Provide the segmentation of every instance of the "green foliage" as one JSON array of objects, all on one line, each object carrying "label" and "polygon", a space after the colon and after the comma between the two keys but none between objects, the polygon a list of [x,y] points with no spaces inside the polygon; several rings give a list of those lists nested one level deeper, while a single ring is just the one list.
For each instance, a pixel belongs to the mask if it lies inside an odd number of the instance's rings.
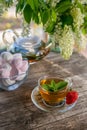
[{"label": "green foliage", "polygon": [[84,5],[84,7],[83,11],[85,15],[84,19],[84,23],[82,27],[82,30],[84,34],[87,34],[87,5]]},{"label": "green foliage", "polygon": [[0,15],[2,15],[5,10],[9,8],[9,7],[13,5],[13,0],[0,0]]},{"label": "green foliage", "polygon": [[35,7],[34,0],[27,0],[27,2],[30,6],[32,9],[33,10],[35,10]]},{"label": "green foliage", "polygon": [[[73,26],[73,19],[70,13],[70,9],[74,6],[77,6],[82,12],[83,13],[87,12],[87,5],[85,4],[83,4],[79,1],[81,0],[61,0],[58,2],[56,2],[56,6],[53,6],[52,4],[53,0],[45,1],[47,0],[17,0],[16,3],[17,3],[16,6],[16,13],[20,13],[23,14],[24,18],[25,18],[26,22],[30,23],[31,20],[34,20],[37,24],[42,23],[43,25],[47,24],[46,31],[52,34],[53,33],[54,33],[55,26],[58,21],[57,15],[59,15],[60,19],[60,21],[62,24],[62,26],[69,25]],[[2,2],[4,6],[8,7],[12,5],[13,4],[13,0],[7,0],[9,1],[3,0],[1,0],[1,4]],[[87,26],[87,21],[86,19],[87,15],[84,19],[84,23],[82,27],[83,30],[87,30],[86,28]]]},{"label": "green foliage", "polygon": [[72,4],[71,0],[62,0],[57,4],[56,8],[58,12],[59,13],[63,13],[64,12],[72,6]]},{"label": "green foliage", "polygon": [[24,9],[23,12],[24,17],[28,24],[29,23],[30,23],[32,16],[32,10],[31,6],[27,4]]},{"label": "green foliage", "polygon": [[47,20],[48,21],[50,14],[50,10],[45,10],[47,11],[43,11],[41,15],[41,20],[43,21],[43,25],[46,24]]},{"label": "green foliage", "polygon": [[83,34],[87,34],[87,15],[84,19],[84,26],[82,28]]},{"label": "green foliage", "polygon": [[38,9],[39,2],[37,1],[39,0],[27,0],[27,3],[31,6],[32,10],[36,11],[34,10]]},{"label": "green foliage", "polygon": [[0,5],[1,3],[4,7],[8,7],[12,6],[13,2],[13,0],[0,0]]},{"label": "green foliage", "polygon": [[53,34],[55,26],[55,22],[54,22],[50,20],[49,23],[48,27],[47,25],[46,31],[50,33],[51,34]]},{"label": "green foliage", "polygon": [[68,83],[65,81],[59,81],[57,84],[53,79],[50,84],[43,84],[42,86],[45,90],[53,92],[56,92],[63,89],[67,86]]},{"label": "green foliage", "polygon": [[16,6],[16,13],[21,13],[19,12],[23,13],[23,10],[27,3],[25,3],[27,2],[23,0],[19,0]]},{"label": "green foliage", "polygon": [[65,25],[69,25],[73,26],[73,19],[71,15],[69,14],[63,14],[61,17],[62,24],[63,28]]}]

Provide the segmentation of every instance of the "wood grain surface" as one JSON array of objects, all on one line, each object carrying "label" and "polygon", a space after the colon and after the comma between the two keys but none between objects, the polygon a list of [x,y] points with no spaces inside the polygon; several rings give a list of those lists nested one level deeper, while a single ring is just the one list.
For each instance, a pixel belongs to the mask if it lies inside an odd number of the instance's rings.
[{"label": "wood grain surface", "polygon": [[[28,77],[24,84],[22,85],[17,89],[13,91],[7,92],[9,91],[0,90],[0,130],[87,130],[87,59],[86,59],[82,56],[76,53],[74,53],[70,60],[64,60],[59,54],[51,52],[51,53],[42,60],[37,62],[37,63],[30,66],[29,76]],[[60,114],[56,111],[54,111],[50,113],[45,112],[39,109],[32,103],[31,98],[31,93],[33,89],[37,86],[39,77],[46,75],[48,75],[62,77],[62,78],[69,77],[71,78],[73,82],[73,86],[74,90],[78,91],[79,95],[79,98],[77,103],[74,108],[64,113],[60,113]]]}]

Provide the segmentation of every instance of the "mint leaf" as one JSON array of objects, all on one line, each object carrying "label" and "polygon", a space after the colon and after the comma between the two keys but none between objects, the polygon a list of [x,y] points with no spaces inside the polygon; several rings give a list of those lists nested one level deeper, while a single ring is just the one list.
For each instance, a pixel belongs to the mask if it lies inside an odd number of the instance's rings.
[{"label": "mint leaf", "polygon": [[51,82],[51,87],[55,88],[54,87],[55,85],[55,81],[53,79]]},{"label": "mint leaf", "polygon": [[55,81],[53,79],[49,85],[48,84],[49,88],[50,89],[48,90],[53,92],[55,89]]},{"label": "mint leaf", "polygon": [[49,86],[47,84],[43,84],[42,86],[45,90],[49,91]]},{"label": "mint leaf", "polygon": [[57,91],[58,90],[62,89],[66,87],[68,83],[65,81],[61,81],[57,83],[56,86]]},{"label": "mint leaf", "polygon": [[52,92],[56,92],[56,91],[64,89],[67,85],[68,83],[65,81],[60,81],[56,83],[53,79],[50,84],[43,84],[42,87],[46,90]]}]

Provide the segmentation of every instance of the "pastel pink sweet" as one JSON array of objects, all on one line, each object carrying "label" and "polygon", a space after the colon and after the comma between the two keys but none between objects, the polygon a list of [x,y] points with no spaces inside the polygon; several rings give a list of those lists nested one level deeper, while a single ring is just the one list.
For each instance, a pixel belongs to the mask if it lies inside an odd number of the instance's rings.
[{"label": "pastel pink sweet", "polygon": [[7,63],[3,58],[0,63],[0,67],[2,67],[3,69],[3,65]]},{"label": "pastel pink sweet", "polygon": [[13,59],[13,55],[9,52],[2,52],[1,55],[2,59],[3,59],[8,62],[11,62]]},{"label": "pastel pink sweet", "polygon": [[6,63],[2,65],[2,68],[8,71],[11,71],[12,67],[11,66],[9,63]]},{"label": "pastel pink sweet", "polygon": [[22,54],[21,53],[17,53],[13,55],[13,59],[20,59],[22,62]]},{"label": "pastel pink sweet", "polygon": [[2,57],[0,55],[0,66],[2,66]]},{"label": "pastel pink sweet", "polygon": [[16,79],[18,81],[20,81],[24,79],[26,75],[26,73],[23,73],[23,72],[19,70],[18,75]]},{"label": "pastel pink sweet", "polygon": [[23,75],[19,75],[16,79],[18,81],[20,81],[24,79],[26,75],[27,74],[21,74]]},{"label": "pastel pink sweet", "polygon": [[15,79],[18,74],[18,71],[14,64],[11,64],[11,68],[12,66],[10,73],[10,77]]},{"label": "pastel pink sweet", "polygon": [[0,75],[1,73],[3,69],[2,70],[3,64],[1,56],[0,59]]},{"label": "pastel pink sweet", "polygon": [[2,80],[4,86],[8,86],[14,84],[15,84],[15,80],[5,79]]},{"label": "pastel pink sweet", "polygon": [[3,69],[1,67],[0,70],[0,74],[2,74]]},{"label": "pastel pink sweet", "polygon": [[23,60],[22,63],[22,65],[20,69],[22,72],[26,72],[28,69],[28,65],[29,67],[28,62],[29,61]]},{"label": "pastel pink sweet", "polygon": [[15,58],[13,61],[14,66],[18,69],[22,66],[22,60],[19,58]]},{"label": "pastel pink sweet", "polygon": [[5,69],[4,68],[1,74],[1,77],[4,78],[10,78],[10,71],[9,71]]}]

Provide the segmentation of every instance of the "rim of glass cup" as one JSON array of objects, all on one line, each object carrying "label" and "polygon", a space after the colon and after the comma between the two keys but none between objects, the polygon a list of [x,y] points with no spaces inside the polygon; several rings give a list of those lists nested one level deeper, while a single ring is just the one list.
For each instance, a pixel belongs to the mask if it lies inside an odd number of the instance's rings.
[{"label": "rim of glass cup", "polygon": [[[71,80],[67,78],[63,78],[52,76],[43,76],[39,78],[38,81],[38,87],[47,92],[52,93],[56,93],[60,92],[64,90],[65,92],[66,89],[70,89],[72,85],[71,81],[69,81]],[[61,89],[55,92],[51,92],[46,90],[42,87],[41,86],[40,81],[44,79],[58,79],[62,81],[67,81],[68,83],[69,84],[65,87],[67,88]]]}]

